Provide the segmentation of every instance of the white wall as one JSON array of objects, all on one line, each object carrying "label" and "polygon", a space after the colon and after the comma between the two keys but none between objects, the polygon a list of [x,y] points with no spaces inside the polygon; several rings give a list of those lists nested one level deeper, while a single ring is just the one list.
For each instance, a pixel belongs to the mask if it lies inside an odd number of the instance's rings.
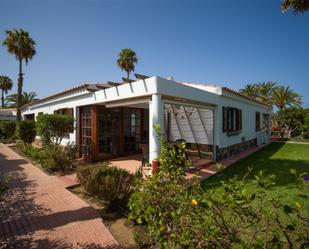
[{"label": "white wall", "polygon": [[[78,109],[75,107],[92,104],[109,104],[119,102],[120,100],[137,99],[155,94],[161,94],[163,98],[173,98],[179,101],[190,101],[201,104],[203,106],[211,106],[215,111],[215,144],[222,148],[226,147],[230,145],[240,143],[243,137],[247,140],[256,138],[258,132],[255,131],[255,112],[258,111],[261,113],[261,123],[263,113],[271,114],[271,109],[265,106],[235,95],[226,93],[219,86],[216,91],[208,92],[202,87],[193,87],[189,85],[181,84],[172,80],[168,80],[160,77],[152,77],[145,80],[141,80],[131,83],[124,84],[119,86],[101,90],[94,92],[90,92],[85,89],[70,93],[31,105],[22,110],[22,115],[34,113],[36,117],[39,112],[48,113],[53,113],[55,110],[65,108],[74,108],[74,117],[76,120]],[[233,136],[228,136],[223,132],[222,125],[222,106],[228,106],[237,108],[242,110],[243,129],[240,134]],[[63,141],[63,143],[72,142],[76,142],[77,130],[70,134],[70,138]]]}]

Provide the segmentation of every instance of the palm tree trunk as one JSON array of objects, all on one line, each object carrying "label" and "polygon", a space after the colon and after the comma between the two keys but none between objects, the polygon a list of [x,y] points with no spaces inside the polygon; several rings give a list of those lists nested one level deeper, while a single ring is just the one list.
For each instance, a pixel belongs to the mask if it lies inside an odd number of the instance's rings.
[{"label": "palm tree trunk", "polygon": [[4,90],[2,90],[1,98],[2,110],[4,107]]},{"label": "palm tree trunk", "polygon": [[128,70],[127,72],[127,77],[129,80],[129,76],[130,72]]},{"label": "palm tree trunk", "polygon": [[17,99],[17,121],[20,121],[21,119],[21,104],[22,92],[23,80],[22,65],[22,61],[23,60],[19,59],[19,73],[18,82]]}]

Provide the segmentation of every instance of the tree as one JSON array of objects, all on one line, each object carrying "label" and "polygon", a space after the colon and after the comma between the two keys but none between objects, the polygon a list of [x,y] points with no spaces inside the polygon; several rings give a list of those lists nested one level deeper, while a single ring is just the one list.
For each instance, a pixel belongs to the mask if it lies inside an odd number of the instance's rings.
[{"label": "tree", "polygon": [[302,104],[301,97],[300,95],[293,90],[288,86],[287,87],[283,86],[278,86],[274,89],[273,94],[273,104],[277,106],[279,110],[281,110],[288,106],[291,107],[298,107]]},{"label": "tree", "polygon": [[17,120],[20,121],[21,119],[21,112],[20,107],[22,106],[21,104],[23,81],[23,74],[22,67],[23,61],[25,61],[27,66],[28,62],[28,61],[32,59],[36,52],[35,47],[35,42],[30,36],[28,32],[23,30],[24,29],[16,29],[12,30],[7,30],[6,33],[6,38],[3,43],[3,44],[7,49],[9,53],[14,54],[19,63],[19,75],[18,79],[17,102]]},{"label": "tree", "polygon": [[[22,106],[26,104],[28,104],[36,100],[37,94],[37,93],[33,91],[31,92],[23,92],[23,94],[21,96],[21,102],[20,100],[21,105],[19,106]],[[12,107],[16,107],[17,105],[17,94],[10,94],[12,95],[8,95],[5,99],[6,105]]]},{"label": "tree", "polygon": [[119,56],[117,62],[118,65],[121,69],[122,70],[127,72],[127,78],[129,78],[129,76],[130,72],[134,71],[135,67],[135,65],[138,61],[136,53],[131,49],[129,48],[125,48],[120,51]]},{"label": "tree", "polygon": [[4,93],[7,94],[10,89],[11,91],[13,84],[13,83],[11,79],[7,76],[0,76],[0,88],[2,92],[1,95],[1,104],[3,109],[4,107]]},{"label": "tree", "polygon": [[256,84],[247,84],[243,87],[245,88],[240,89],[240,93],[241,93],[249,97],[253,98],[257,98],[259,95],[258,89],[258,85]]},{"label": "tree", "polygon": [[296,131],[303,131],[303,129],[305,118],[305,113],[303,108],[291,107],[293,108],[286,108],[278,111],[278,122],[281,135],[282,134],[286,134],[288,138],[292,138],[293,133]]},{"label": "tree", "polygon": [[271,81],[266,81],[268,82],[263,81],[265,82],[259,82],[257,85],[259,98],[261,102],[271,105],[273,104],[272,98],[274,89],[276,85],[276,83]]},{"label": "tree", "polygon": [[308,10],[309,10],[309,1],[307,0],[284,0],[282,3],[281,8],[284,12],[288,11],[290,8],[293,9],[294,14],[302,13]]}]

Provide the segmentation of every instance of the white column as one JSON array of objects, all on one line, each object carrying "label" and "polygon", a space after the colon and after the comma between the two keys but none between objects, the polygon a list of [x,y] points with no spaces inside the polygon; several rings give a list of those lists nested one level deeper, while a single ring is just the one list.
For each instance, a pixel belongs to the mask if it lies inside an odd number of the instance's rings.
[{"label": "white column", "polygon": [[149,103],[149,158],[150,164],[155,158],[156,160],[159,156],[160,152],[160,140],[158,136],[158,135],[153,127],[153,125],[160,125],[162,135],[164,132],[164,110],[162,98],[161,94],[152,94],[152,99]]}]

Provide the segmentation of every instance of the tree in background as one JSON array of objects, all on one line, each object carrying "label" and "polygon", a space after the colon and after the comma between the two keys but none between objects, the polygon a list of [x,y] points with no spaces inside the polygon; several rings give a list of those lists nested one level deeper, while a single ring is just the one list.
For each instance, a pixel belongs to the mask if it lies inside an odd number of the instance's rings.
[{"label": "tree in background", "polygon": [[259,101],[271,105],[275,105],[279,110],[283,109],[287,107],[299,107],[302,103],[301,96],[288,86],[287,87],[278,85],[275,82],[270,81],[266,82],[262,82],[251,84],[247,84],[242,90],[241,88],[239,92],[249,97],[254,98]]},{"label": "tree in background", "polygon": [[[28,104],[36,100],[37,94],[37,93],[33,91],[31,92],[23,92],[22,96],[21,94],[21,98],[20,102],[22,104],[19,106],[22,106],[26,104]],[[16,107],[17,105],[17,99],[18,95],[16,94],[11,94],[13,95],[9,95],[5,98],[6,106],[12,107]]]},{"label": "tree in background", "polygon": [[117,62],[118,65],[121,69],[122,70],[127,72],[127,78],[129,78],[130,72],[134,71],[135,67],[135,65],[138,61],[136,53],[131,49],[129,48],[125,48],[120,51],[119,56]]},{"label": "tree in background", "polygon": [[284,0],[282,3],[281,8],[284,12],[289,11],[287,10],[292,9],[294,13],[295,14],[302,13],[308,10],[309,10],[309,1],[307,0]]},{"label": "tree in background", "polygon": [[246,84],[241,90],[240,88],[240,93],[241,93],[249,97],[253,98],[257,98],[258,96],[258,85],[256,84]]},{"label": "tree in background", "polygon": [[19,75],[18,80],[17,101],[16,105],[17,109],[17,120],[20,121],[21,119],[21,112],[20,108],[22,105],[21,101],[22,97],[23,77],[22,65],[24,60],[28,65],[28,61],[32,59],[36,52],[35,47],[35,42],[30,36],[28,32],[21,29],[16,29],[12,30],[6,30],[6,38],[3,43],[3,44],[7,49],[9,53],[14,54],[19,63]]},{"label": "tree in background", "polygon": [[11,79],[7,76],[2,76],[4,75],[0,76],[0,88],[2,92],[1,95],[1,104],[3,109],[5,105],[4,98],[4,93],[7,94],[10,89],[11,91],[13,84],[13,83]]},{"label": "tree in background", "polygon": [[271,81],[266,81],[268,82],[263,81],[265,82],[259,82],[257,85],[259,98],[261,102],[265,103],[269,105],[271,105],[273,104],[273,100],[272,99],[274,90],[276,86],[276,83]]},{"label": "tree in background", "polygon": [[293,90],[288,86],[287,87],[283,86],[279,86],[275,88],[273,92],[273,104],[280,110],[281,110],[287,107],[297,107],[301,106],[302,102],[301,100],[301,96]]},{"label": "tree in background", "polygon": [[302,108],[292,107],[294,108],[286,108],[278,111],[278,123],[281,134],[281,137],[284,133],[287,137],[288,138],[292,138],[294,132],[298,131],[299,132],[303,133],[305,113],[304,109]]}]

